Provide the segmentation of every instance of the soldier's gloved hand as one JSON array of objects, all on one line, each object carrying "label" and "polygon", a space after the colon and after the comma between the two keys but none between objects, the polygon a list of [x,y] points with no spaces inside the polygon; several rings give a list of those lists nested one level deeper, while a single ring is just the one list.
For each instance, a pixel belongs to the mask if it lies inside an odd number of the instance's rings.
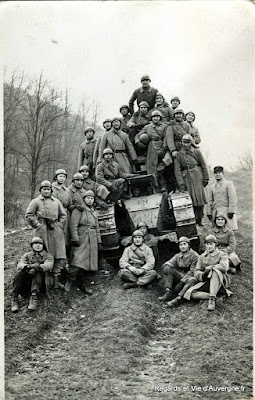
[{"label": "soldier's gloved hand", "polygon": [[141,268],[137,268],[137,273],[136,274],[137,276],[141,276],[145,274],[145,270]]},{"label": "soldier's gloved hand", "polygon": [[180,185],[180,188],[179,186],[181,193],[182,191],[182,193],[186,191],[186,185]]},{"label": "soldier's gloved hand", "polygon": [[119,192],[116,186],[114,185],[113,184],[110,188],[110,191],[113,193],[118,193]]},{"label": "soldier's gloved hand", "polygon": [[231,219],[233,218],[234,214],[235,213],[228,213],[228,218]]},{"label": "soldier's gloved hand", "polygon": [[211,222],[212,220],[212,215],[207,215],[208,218]]},{"label": "soldier's gloved hand", "polygon": [[80,245],[79,241],[72,241],[72,243],[71,243],[73,247],[80,247]]},{"label": "soldier's gloved hand", "polygon": [[29,275],[34,275],[36,272],[36,268],[30,268],[28,271]]}]

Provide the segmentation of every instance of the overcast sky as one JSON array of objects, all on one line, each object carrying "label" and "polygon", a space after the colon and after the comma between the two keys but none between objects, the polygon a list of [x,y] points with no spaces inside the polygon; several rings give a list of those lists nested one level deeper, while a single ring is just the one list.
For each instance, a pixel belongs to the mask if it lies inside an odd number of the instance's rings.
[{"label": "overcast sky", "polygon": [[151,84],[164,94],[168,101],[174,95],[181,97],[181,106],[186,112],[192,110],[197,114],[195,124],[199,129],[202,138],[201,149],[207,154],[210,165],[221,164],[229,166],[235,162],[237,155],[243,153],[254,145],[254,139],[255,57],[255,7],[247,2],[218,1],[214,2],[190,1],[142,2],[59,2],[5,2],[0,5],[0,41],[2,62],[11,70],[18,67],[29,75],[39,75],[42,70],[56,87],[70,89],[73,108],[77,108],[82,98],[88,97],[99,101],[101,110],[100,123],[104,118],[119,115],[119,105],[127,103],[134,89],[140,87],[140,79],[143,74],[149,74],[152,80]]}]

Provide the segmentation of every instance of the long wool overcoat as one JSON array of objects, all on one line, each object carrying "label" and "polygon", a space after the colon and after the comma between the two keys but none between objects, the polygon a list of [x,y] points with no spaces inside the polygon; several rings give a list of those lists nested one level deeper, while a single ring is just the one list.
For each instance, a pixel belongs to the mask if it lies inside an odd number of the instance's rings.
[{"label": "long wool overcoat", "polygon": [[92,140],[85,139],[85,140],[80,146],[79,154],[78,159],[78,171],[82,164],[83,165],[88,165],[91,170],[93,169],[93,160],[94,150],[96,145],[97,139],[95,138],[90,139]]},{"label": "long wool overcoat", "polygon": [[207,203],[207,197],[206,193],[204,189],[209,180],[209,176],[207,167],[204,159],[200,151],[200,150],[190,147],[190,150],[186,150],[182,147],[175,160],[174,167],[175,165],[175,174],[177,182],[179,186],[186,185],[188,191],[192,199],[193,206],[202,206]]},{"label": "long wool overcoat", "polygon": [[168,125],[166,131],[166,143],[165,143],[171,154],[172,154],[172,152],[177,150],[178,152],[181,148],[181,140],[184,135],[189,133],[190,131],[189,126],[187,122],[183,121],[179,123],[175,121],[171,121]]},{"label": "long wool overcoat", "polygon": [[111,148],[114,153],[114,159],[119,165],[122,172],[127,173],[131,173],[131,167],[129,159],[132,161],[137,159],[137,155],[135,150],[128,136],[125,132],[115,130],[113,127],[112,129],[104,134],[101,141],[100,145],[100,149],[99,154],[101,160],[104,148]]},{"label": "long wool overcoat", "polygon": [[68,208],[71,204],[71,197],[70,192],[66,187],[64,184],[58,184],[57,182],[53,182],[52,185],[52,195],[56,198],[60,200],[66,212],[67,217],[66,222],[64,228],[65,237],[65,241],[66,245],[70,245],[70,234],[69,229],[70,217],[70,213],[68,209]]},{"label": "long wool overcoat", "polygon": [[82,212],[76,209],[72,212],[70,224],[70,228],[72,241],[78,241],[81,245],[78,247],[72,247],[71,263],[70,264],[77,267],[87,271],[98,271],[98,244],[101,243],[101,240],[97,215],[96,211],[85,204],[85,208]]},{"label": "long wool overcoat", "polygon": [[[64,232],[64,225],[66,221],[66,212],[61,202],[57,199],[52,196],[50,198],[46,198],[41,195],[31,201],[27,209],[26,214],[26,218],[31,226],[35,229],[34,232],[34,236],[43,239],[45,245],[48,252],[56,259],[65,259],[66,257],[65,239]],[[46,220],[50,218],[52,222],[53,229],[50,229],[46,221]]]}]

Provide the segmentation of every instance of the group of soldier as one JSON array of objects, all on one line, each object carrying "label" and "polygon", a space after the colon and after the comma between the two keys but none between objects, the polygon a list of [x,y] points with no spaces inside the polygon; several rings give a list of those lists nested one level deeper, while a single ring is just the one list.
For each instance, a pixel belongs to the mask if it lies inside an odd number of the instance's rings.
[{"label": "group of soldier", "polygon": [[[12,312],[17,312],[19,308],[19,296],[28,291],[30,295],[28,310],[32,311],[37,308],[38,295],[43,286],[46,291],[52,286],[70,292],[75,282],[79,282],[81,290],[87,294],[92,294],[86,285],[86,271],[98,271],[98,253],[101,249],[101,241],[96,206],[106,211],[110,204],[130,197],[127,187],[127,179],[142,173],[145,167],[147,175],[151,175],[154,189],[159,192],[169,191],[169,175],[173,179],[173,190],[188,191],[192,199],[197,225],[203,225],[203,207],[207,203],[207,215],[212,223],[211,233],[205,238],[205,252],[200,256],[191,248],[189,239],[183,236],[178,239],[180,252],[163,265],[161,282],[165,292],[159,299],[171,307],[178,305],[184,299],[209,299],[208,310],[214,310],[217,293],[222,291],[229,295],[229,272],[235,274],[240,267],[240,261],[235,252],[236,244],[233,230],[237,230],[236,217],[236,196],[233,184],[225,179],[223,167],[214,167],[215,183],[206,193],[205,189],[210,179],[205,161],[198,147],[200,135],[193,123],[196,115],[192,112],[185,113],[179,108],[180,102],[179,97],[172,97],[170,106],[165,100],[162,94],[150,86],[150,78],[146,75],[141,78],[142,87],[134,91],[128,104],[120,108],[121,118],[106,119],[103,123],[105,132],[96,139],[93,127],[85,128],[85,140],[80,147],[78,162],[78,172],[74,174],[71,185],[67,188],[65,184],[67,177],[65,169],[61,168],[56,171],[53,184],[47,180],[42,182],[39,189],[41,194],[31,201],[27,209],[26,218],[28,222],[34,229],[34,236],[31,242],[31,251],[23,255],[19,263],[13,286]],[[154,269],[157,252],[145,221],[141,221],[129,239],[124,242],[126,247],[119,262],[120,266],[119,277],[124,283],[123,288],[146,287],[159,276]],[[138,104],[138,111],[134,112],[133,104],[136,99]],[[65,284],[61,283],[63,271],[66,272]]]}]

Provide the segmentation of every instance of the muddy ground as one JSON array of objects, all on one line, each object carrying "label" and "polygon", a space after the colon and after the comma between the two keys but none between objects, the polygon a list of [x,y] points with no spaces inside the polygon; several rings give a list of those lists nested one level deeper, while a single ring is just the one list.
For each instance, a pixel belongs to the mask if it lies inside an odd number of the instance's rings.
[{"label": "muddy ground", "polygon": [[238,175],[238,179],[232,176],[238,190],[244,192],[243,200],[239,205],[239,230],[236,234],[239,255],[243,266],[242,272],[232,278],[232,290],[235,294],[228,299],[219,298],[215,312],[208,314],[206,302],[185,302],[175,310],[168,309],[156,300],[161,291],[157,283],[150,289],[131,289],[125,292],[117,276],[117,266],[101,259],[99,272],[88,277],[89,286],[93,291],[93,295],[87,297],[79,290],[75,289],[68,295],[60,291],[50,293],[49,298],[41,298],[38,310],[32,314],[27,311],[27,300],[23,298],[20,312],[15,315],[10,312],[11,286],[18,258],[27,250],[32,231],[19,232],[6,236],[5,245],[5,352],[6,400],[51,400],[55,399],[92,400],[96,399],[141,400],[159,398],[188,400],[193,399],[250,399],[252,395],[252,247],[251,195],[247,191],[247,176]]}]

